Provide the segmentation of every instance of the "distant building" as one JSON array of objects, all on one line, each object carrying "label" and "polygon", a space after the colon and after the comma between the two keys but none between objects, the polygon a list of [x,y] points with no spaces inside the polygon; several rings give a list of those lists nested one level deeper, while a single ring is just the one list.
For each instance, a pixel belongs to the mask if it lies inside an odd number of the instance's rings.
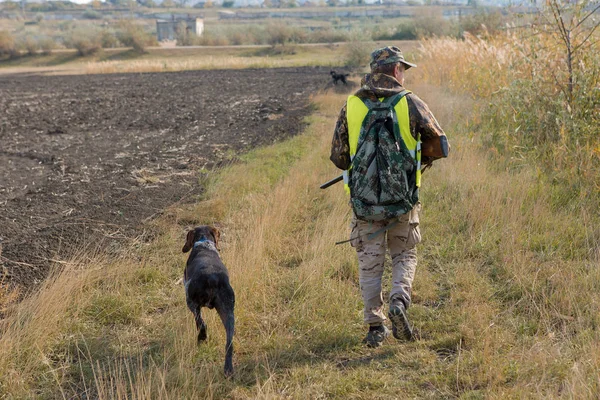
[{"label": "distant building", "polygon": [[185,23],[185,28],[188,34],[191,34],[197,36],[201,36],[204,29],[204,23],[202,18],[186,16],[188,17],[177,17],[173,14],[170,20],[156,20],[157,28],[157,37],[158,41],[169,40],[176,40],[178,31],[182,25],[181,22]]}]

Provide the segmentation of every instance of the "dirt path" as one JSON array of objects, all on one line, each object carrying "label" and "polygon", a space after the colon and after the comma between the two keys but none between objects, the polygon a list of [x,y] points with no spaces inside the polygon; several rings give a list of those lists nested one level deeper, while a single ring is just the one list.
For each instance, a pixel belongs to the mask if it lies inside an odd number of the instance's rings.
[{"label": "dirt path", "polygon": [[304,117],[309,111],[307,96],[328,84],[328,70],[315,68],[207,71],[154,74],[128,74],[84,76],[26,77],[0,77],[0,262],[3,277],[14,283],[29,286],[43,278],[51,258],[64,257],[88,244],[107,243],[117,244],[135,237],[146,238],[149,234],[143,224],[171,203],[191,201],[202,192],[198,173],[231,161],[248,149],[295,135],[302,130]]}]

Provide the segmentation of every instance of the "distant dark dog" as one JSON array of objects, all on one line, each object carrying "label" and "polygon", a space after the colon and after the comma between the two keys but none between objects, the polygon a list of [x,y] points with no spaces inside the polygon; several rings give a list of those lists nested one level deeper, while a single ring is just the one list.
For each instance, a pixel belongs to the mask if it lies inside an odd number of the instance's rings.
[{"label": "distant dark dog", "polygon": [[207,327],[201,316],[201,307],[216,308],[226,330],[226,353],[224,369],[225,375],[231,376],[233,372],[232,355],[233,357],[234,313],[235,294],[229,282],[228,271],[220,259],[217,246],[220,234],[216,228],[208,226],[200,226],[188,232],[185,245],[182,250],[184,253],[191,250],[186,266],[184,277],[184,282],[187,305],[194,315],[198,334],[197,340],[199,344],[207,339]]},{"label": "distant dark dog", "polygon": [[348,74],[339,74],[337,73],[333,70],[331,70],[330,73],[331,76],[334,84],[337,85],[337,82],[340,81],[345,85],[347,84],[346,76],[347,77],[350,75]]}]

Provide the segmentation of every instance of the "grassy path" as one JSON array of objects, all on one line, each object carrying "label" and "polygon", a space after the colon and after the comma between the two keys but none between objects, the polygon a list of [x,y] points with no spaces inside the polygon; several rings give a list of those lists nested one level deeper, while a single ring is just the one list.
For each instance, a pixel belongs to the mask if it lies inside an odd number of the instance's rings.
[{"label": "grassy path", "polygon": [[[4,397],[67,397],[85,392],[100,398],[375,398],[594,397],[599,387],[600,354],[595,326],[599,317],[580,300],[597,305],[598,268],[591,268],[594,255],[577,253],[596,238],[593,232],[570,229],[567,222],[575,211],[552,208],[552,194],[535,187],[535,172],[503,172],[473,143],[469,127],[478,122],[469,113],[469,102],[435,88],[413,85],[412,89],[427,101],[449,133],[453,155],[424,175],[422,241],[410,315],[423,337],[416,343],[399,343],[392,339],[374,351],[360,344],[364,333],[355,253],[350,247],[332,245],[348,236],[349,209],[340,186],[322,192],[317,186],[338,173],[327,160],[332,128],[344,96],[332,94],[318,95],[313,99],[316,107],[306,134],[245,156],[243,162],[218,173],[203,202],[191,207],[170,209],[157,223],[164,234],[151,244],[135,244],[131,254],[115,261],[87,255],[73,261],[39,295],[18,306],[2,329],[0,345],[0,393]],[[224,332],[214,312],[205,312],[210,341],[196,348],[193,318],[186,308],[180,280],[186,257],[180,253],[185,229],[203,223],[216,224],[222,231],[222,257],[230,272],[236,296],[235,378],[226,381],[222,375]]]}]

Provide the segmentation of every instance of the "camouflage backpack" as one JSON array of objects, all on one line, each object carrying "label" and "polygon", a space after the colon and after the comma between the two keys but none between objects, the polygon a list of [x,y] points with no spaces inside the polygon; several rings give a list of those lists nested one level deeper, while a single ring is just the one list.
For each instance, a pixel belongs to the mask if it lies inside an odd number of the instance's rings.
[{"label": "camouflage backpack", "polygon": [[400,133],[396,112],[394,108],[403,97],[409,92],[405,90],[395,95],[387,98],[380,102],[362,99],[369,111],[363,121],[358,141],[356,153],[352,161],[349,173],[349,186],[352,206],[357,218],[369,221],[376,221],[394,218],[410,211],[418,200],[418,190],[416,182],[417,163],[405,144]]}]

